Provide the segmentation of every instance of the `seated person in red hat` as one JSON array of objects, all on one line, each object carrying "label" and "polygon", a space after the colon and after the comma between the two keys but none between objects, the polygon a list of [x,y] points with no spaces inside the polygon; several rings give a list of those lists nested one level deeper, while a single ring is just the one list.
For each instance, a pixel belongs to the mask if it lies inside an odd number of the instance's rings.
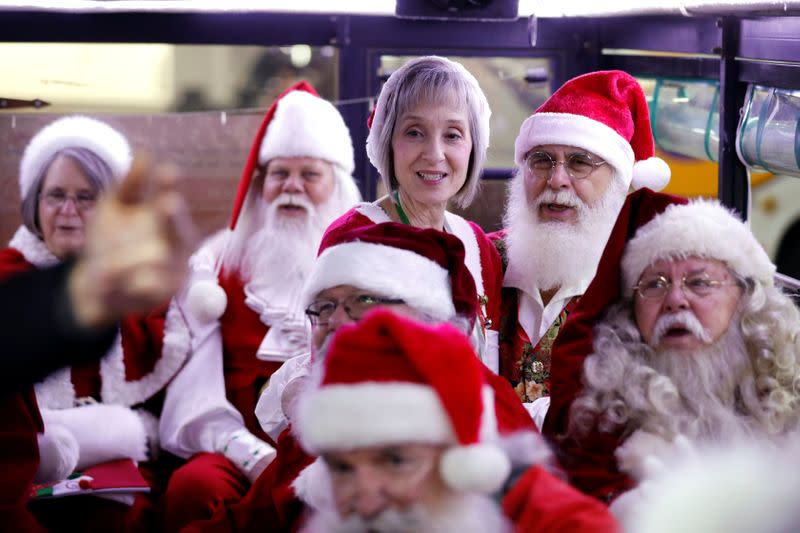
[{"label": "seated person in red hat", "polygon": [[[598,479],[605,467],[611,480],[629,476],[638,481],[647,476],[646,462],[651,455],[668,466],[676,452],[676,440],[696,445],[730,441],[746,435],[776,441],[797,430],[800,423],[800,395],[795,385],[800,379],[800,350],[796,342],[800,331],[800,314],[790,298],[773,284],[774,266],[745,224],[716,201],[698,200],[685,205],[673,205],[638,229],[626,247],[621,261],[622,283],[619,301],[610,307],[595,329],[594,352],[583,362],[583,391],[571,405],[568,436],[589,449],[597,444],[593,437],[599,435],[616,444],[607,447],[605,460],[594,464]],[[611,507],[623,515],[636,503],[636,490],[614,501]],[[609,482],[593,491],[607,491]]]},{"label": "seated person in red hat", "polygon": [[510,181],[503,230],[493,236],[505,262],[500,329],[500,373],[510,380],[540,426],[545,415],[552,387],[550,366],[559,364],[551,356],[552,346],[561,326],[593,279],[601,255],[630,187],[661,189],[669,180],[669,169],[662,159],[654,157],[654,146],[645,95],[635,78],[622,71],[603,71],[589,73],[569,80],[523,123],[515,143],[516,176]]},{"label": "seated person in red hat", "polygon": [[[487,383],[484,370],[464,333],[448,324],[433,326],[398,316],[389,310],[375,310],[360,323],[342,327],[332,339],[319,376],[298,402],[295,421],[302,446],[321,457],[305,471],[296,485],[308,491],[309,511],[300,530],[308,533],[323,532],[474,531],[499,532],[522,531],[617,531],[616,522],[601,504],[579,493],[536,465],[506,487],[512,464],[502,447],[496,419],[493,387]],[[501,497],[501,506],[491,495]]]},{"label": "seated person in red hat", "polygon": [[186,314],[192,336],[189,360],[168,388],[159,430],[163,449],[187,461],[171,476],[163,502],[165,529],[174,531],[193,521],[210,517],[219,504],[239,500],[275,455],[274,443],[261,429],[253,412],[261,390],[281,363],[309,350],[309,328],[300,294],[324,231],[333,220],[361,198],[352,175],[354,165],[352,144],[347,126],[335,106],[318,96],[311,86],[302,81],[282,94],[266,113],[242,173],[229,229],[216,232],[192,258],[190,286],[175,299]]},{"label": "seated person in red hat", "polygon": [[[382,306],[431,322],[453,322],[466,332],[470,331],[476,318],[478,305],[474,282],[464,261],[464,246],[457,237],[434,230],[424,229],[393,223],[384,223],[327,234],[321,246],[321,252],[304,291],[304,299],[312,324],[314,353],[292,359],[275,373],[258,406],[257,413],[266,433],[277,441],[277,455],[241,502],[219,510],[211,522],[198,523],[196,530],[211,531],[258,531],[267,522],[274,531],[291,531],[303,506],[294,485],[299,473],[315,460],[298,446],[290,424],[291,407],[298,391],[320,359],[319,351],[340,326],[358,321],[369,309]],[[535,434],[535,426],[506,381],[483,365],[487,381],[495,388],[496,410],[501,431],[516,443],[515,461],[524,464],[532,463],[543,449]]]}]

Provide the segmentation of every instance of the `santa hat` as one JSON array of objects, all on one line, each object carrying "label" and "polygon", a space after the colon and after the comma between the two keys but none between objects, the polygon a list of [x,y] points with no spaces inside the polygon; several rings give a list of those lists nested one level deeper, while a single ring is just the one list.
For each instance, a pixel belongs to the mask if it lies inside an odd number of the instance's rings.
[{"label": "santa hat", "polygon": [[310,304],[319,292],[340,285],[351,285],[384,297],[401,299],[411,307],[437,320],[448,320],[457,314],[474,321],[477,312],[476,284],[464,262],[465,252],[462,242],[455,236],[431,229],[424,229],[391,222],[357,228],[328,231],[321,242],[319,255],[303,291],[305,303]]},{"label": "santa hat", "polygon": [[[338,187],[349,191],[347,196],[356,199],[360,198],[357,186],[351,175],[354,169],[354,155],[350,133],[339,111],[329,102],[321,98],[309,83],[301,81],[284,91],[268,109],[256,134],[239,182],[229,227],[232,231],[236,229],[256,168],[263,166],[276,157],[310,157],[324,160],[334,165]],[[224,291],[215,281],[205,280],[194,283],[188,290],[186,299],[188,308],[203,322],[218,319],[224,312],[227,305],[227,297]],[[221,256],[218,262],[218,268],[222,261]]]},{"label": "santa hat", "polygon": [[235,228],[256,168],[264,165],[276,157],[307,157],[325,160],[339,168],[342,172],[336,172],[340,187],[357,188],[351,176],[354,169],[354,155],[350,133],[339,111],[329,102],[321,98],[311,85],[305,81],[301,81],[284,91],[269,108],[258,130],[240,179],[230,223],[231,231]]},{"label": "santa hat", "polygon": [[638,82],[630,75],[621,71],[598,71],[579,76],[568,81],[559,89],[523,123],[515,143],[515,163],[521,167],[528,152],[535,146],[552,144],[574,146],[587,150],[601,157],[615,169],[617,178],[635,189],[646,187],[656,191],[664,188],[670,180],[670,169],[663,160],[654,156],[654,144],[646,98]]},{"label": "santa hat", "polygon": [[54,121],[39,131],[31,140],[25,149],[20,165],[19,182],[21,198],[25,198],[44,166],[56,153],[67,148],[83,148],[91,151],[108,164],[114,176],[121,179],[128,171],[132,160],[131,149],[126,139],[117,131],[105,123],[85,116],[68,116]]},{"label": "santa hat", "polygon": [[319,386],[308,391],[299,405],[297,422],[301,441],[310,453],[403,443],[424,443],[450,445],[443,454],[439,466],[441,477],[452,489],[490,493],[499,489],[510,473],[510,459],[496,446],[497,432],[492,389],[484,380],[483,368],[466,337],[451,325],[425,325],[380,309],[372,312],[360,323],[342,327],[332,340]]},{"label": "santa hat", "polygon": [[765,286],[772,286],[775,267],[746,224],[733,213],[724,207],[717,200],[697,199],[685,205],[673,205],[638,230],[632,240],[627,245],[622,260],[624,296],[631,296],[635,285],[646,268],[660,260],[685,258],[694,256],[721,261],[742,277],[751,278]]}]

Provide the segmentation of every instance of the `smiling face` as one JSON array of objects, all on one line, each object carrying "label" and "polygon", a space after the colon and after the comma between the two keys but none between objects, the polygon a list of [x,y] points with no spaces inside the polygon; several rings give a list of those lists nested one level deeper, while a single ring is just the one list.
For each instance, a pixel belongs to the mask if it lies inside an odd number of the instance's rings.
[{"label": "smiling face", "polygon": [[[582,207],[592,207],[603,197],[614,175],[614,168],[607,164],[596,166],[586,178],[580,179],[571,178],[564,164],[557,164],[553,170],[549,180],[536,177],[526,166],[525,171],[525,188],[528,204],[536,207],[536,214],[540,222],[560,222],[576,224]],[[528,153],[540,152],[548,154],[554,161],[563,162],[573,154],[586,154],[595,162],[603,161],[601,157],[577,147],[561,145],[540,145],[532,148]]]},{"label": "smiling face", "polygon": [[404,196],[417,203],[427,206],[444,207],[451,198],[460,191],[467,179],[472,143],[467,112],[446,101],[442,104],[423,103],[400,116],[397,121],[392,136],[393,169],[398,186]]},{"label": "smiling face", "polygon": [[[73,159],[65,156],[58,156],[49,167],[42,184],[37,207],[38,222],[45,245],[50,252],[61,260],[81,252],[85,245],[85,227],[94,215],[94,202],[86,202],[80,208],[76,199],[83,198],[95,198],[97,194],[89,179]],[[62,198],[63,202],[60,206],[56,205],[55,198]]]},{"label": "smiling face", "polygon": [[269,204],[278,201],[277,212],[280,216],[295,217],[308,216],[309,206],[316,208],[331,198],[335,188],[335,173],[332,165],[326,161],[320,159],[304,157],[288,158],[277,157],[269,161],[266,166],[262,195],[263,199]]},{"label": "smiling face", "polygon": [[[702,346],[716,342],[727,330],[739,304],[742,292],[728,268],[719,260],[692,257],[682,260],[658,261],[643,271],[639,284],[662,277],[671,283],[665,295],[659,298],[645,298],[638,291],[634,291],[634,316],[644,341],[657,349],[672,349],[689,353]],[[685,278],[688,285],[694,280],[705,285],[701,280],[709,280],[722,283],[716,284],[702,296],[694,293],[689,286],[683,289],[681,285]],[[702,329],[705,341],[693,330],[689,323],[693,317]],[[689,313],[688,319],[673,320],[669,317],[681,312]]]}]

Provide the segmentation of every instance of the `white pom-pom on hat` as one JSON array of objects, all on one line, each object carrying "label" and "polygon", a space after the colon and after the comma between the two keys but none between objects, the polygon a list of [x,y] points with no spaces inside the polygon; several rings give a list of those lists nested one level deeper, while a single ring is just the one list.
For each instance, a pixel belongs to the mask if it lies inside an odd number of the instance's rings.
[{"label": "white pom-pom on hat", "polygon": [[207,323],[219,319],[223,314],[227,306],[227,297],[225,292],[216,281],[208,280],[194,282],[189,288],[186,297],[187,307],[196,319],[203,323]]},{"label": "white pom-pom on hat", "polygon": [[662,159],[658,157],[652,157],[634,163],[631,186],[635,190],[646,187],[654,191],[661,191],[668,185],[671,175],[671,171],[667,163]]},{"label": "white pom-pom on hat", "polygon": [[491,444],[479,443],[463,446],[455,446],[446,450],[442,456],[439,467],[442,478],[448,486],[456,490],[469,491],[474,491],[487,494],[495,492],[500,489],[510,473],[511,467],[508,456],[499,448]]}]

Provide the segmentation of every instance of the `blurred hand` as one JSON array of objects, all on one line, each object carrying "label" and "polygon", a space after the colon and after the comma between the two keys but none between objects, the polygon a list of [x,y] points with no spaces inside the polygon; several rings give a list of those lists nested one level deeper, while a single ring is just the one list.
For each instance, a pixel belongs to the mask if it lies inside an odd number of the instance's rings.
[{"label": "blurred hand", "polygon": [[99,202],[95,216],[87,230],[87,243],[85,252],[76,265],[69,282],[69,293],[77,321],[84,326],[91,327],[114,322],[127,313],[147,311],[169,299],[185,279],[188,258],[196,243],[196,233],[183,197],[176,190],[176,171],[173,167],[159,166],[154,168],[146,156],[136,156],[130,172],[115,190],[111,191]]}]

